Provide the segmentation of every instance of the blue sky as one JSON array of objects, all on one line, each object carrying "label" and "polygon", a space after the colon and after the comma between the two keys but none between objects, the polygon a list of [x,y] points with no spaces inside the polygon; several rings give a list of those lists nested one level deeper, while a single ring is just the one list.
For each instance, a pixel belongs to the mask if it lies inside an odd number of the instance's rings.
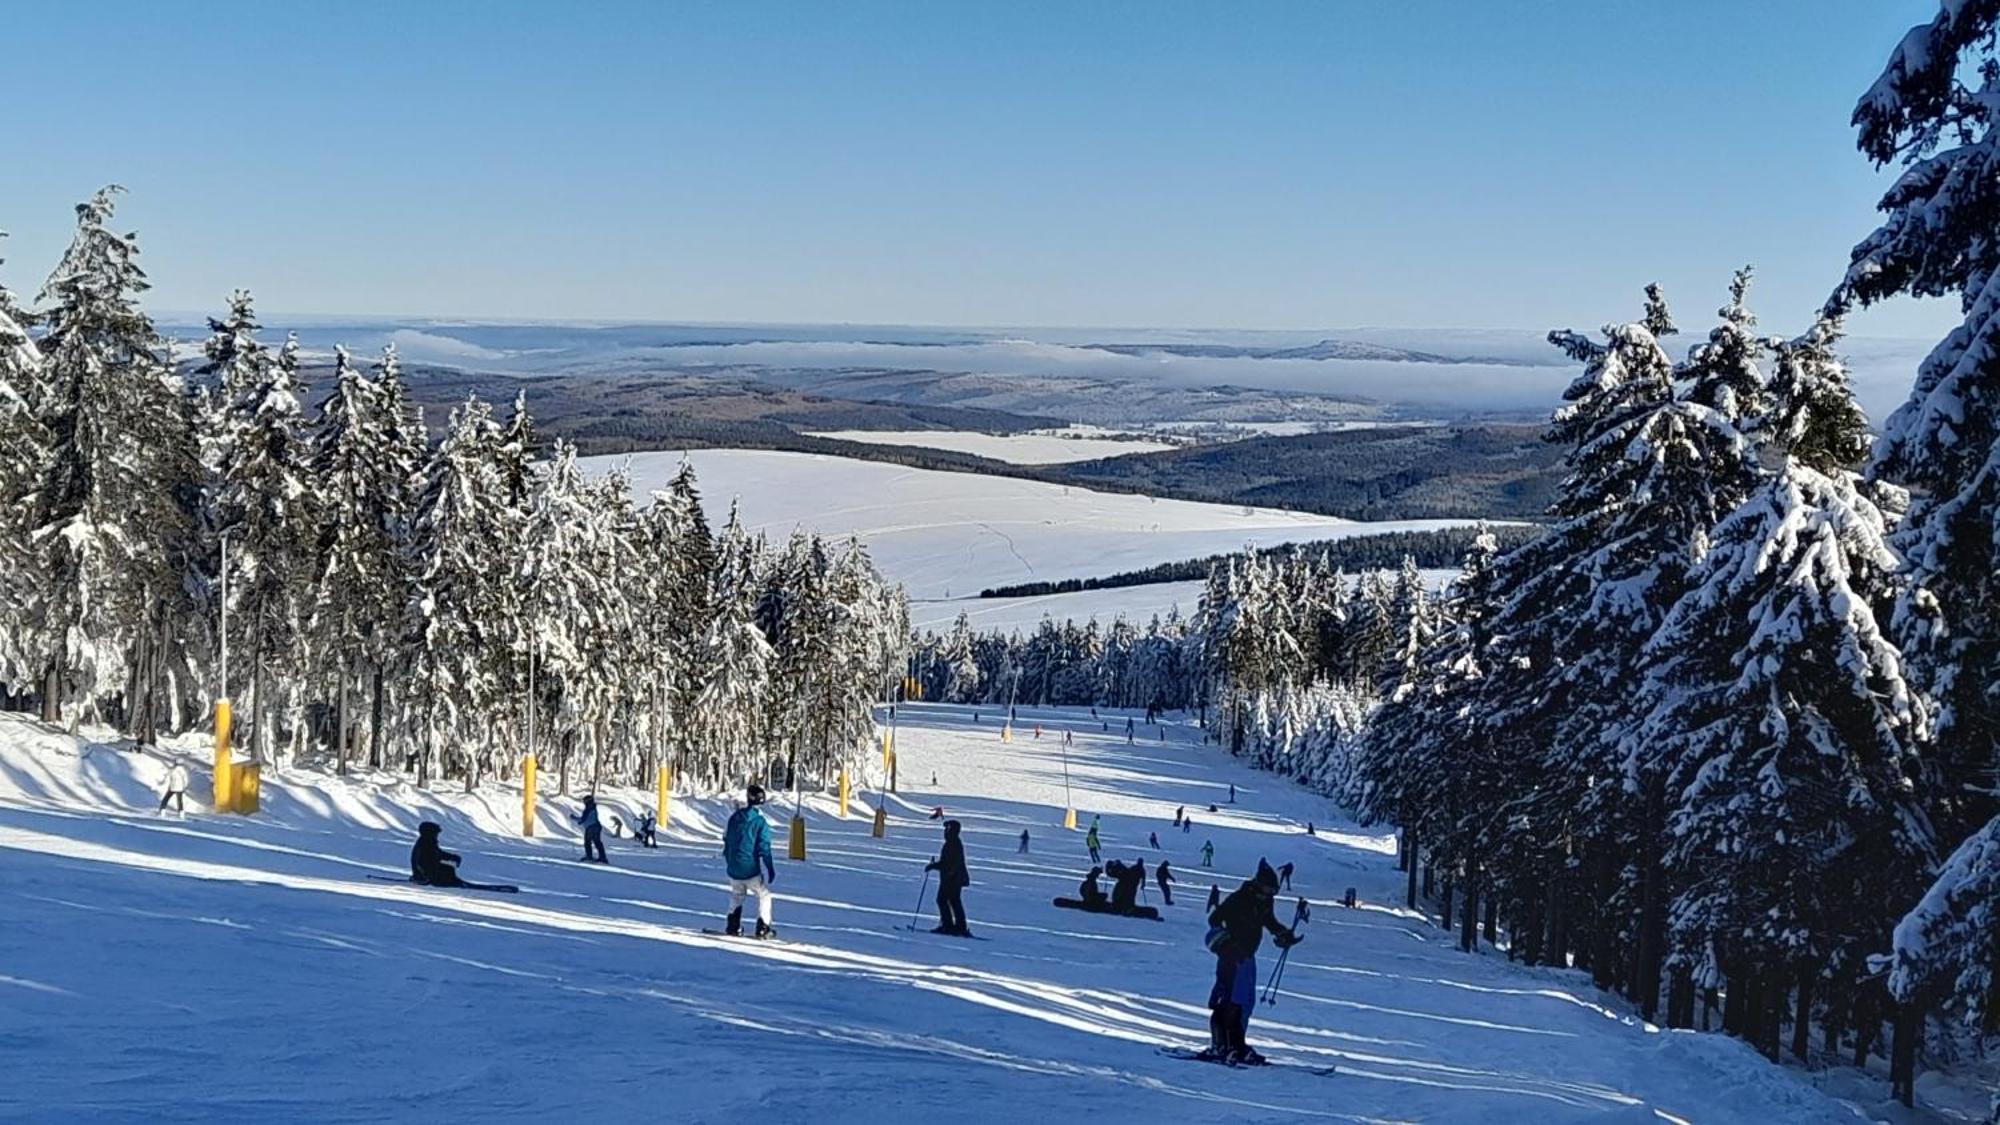
[{"label": "blue sky", "polygon": [[[1935,10],[1934,0],[1440,2],[837,4],[157,4],[100,2],[17,6],[0,18],[0,81],[10,93],[0,179],[1,277],[32,293],[66,239],[71,204],[105,181],[129,186],[120,224],[139,231],[161,310],[215,309],[240,284],[276,312],[611,319],[1299,328],[1358,325],[1587,326],[1634,313],[1641,283],[1657,277],[1694,320],[1720,302],[1731,267],[1759,266],[1758,308],[1774,331],[1799,325],[1835,281],[1885,182],[1853,149],[1847,114],[1903,30]],[[1947,305],[1905,303],[1868,314],[1859,331],[1930,336],[1953,318]]]}]

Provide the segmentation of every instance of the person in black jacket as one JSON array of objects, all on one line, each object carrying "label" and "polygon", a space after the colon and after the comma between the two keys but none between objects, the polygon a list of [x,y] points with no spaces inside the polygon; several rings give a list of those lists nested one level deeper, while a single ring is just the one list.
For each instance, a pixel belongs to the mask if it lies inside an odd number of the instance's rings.
[{"label": "person in black jacket", "polygon": [[420,884],[446,887],[463,885],[457,871],[457,866],[461,861],[460,855],[442,850],[439,840],[441,825],[426,821],[420,824],[418,838],[411,851],[411,881]]},{"label": "person in black jacket", "polygon": [[1142,860],[1128,864],[1113,859],[1104,865],[1104,873],[1114,881],[1110,904],[1114,910],[1123,913],[1133,912],[1138,906],[1138,897],[1145,878],[1145,871]]},{"label": "person in black jacket", "polygon": [[1156,866],[1156,880],[1166,905],[1171,906],[1173,902],[1170,888],[1175,879],[1171,872],[1168,861],[1163,857]]},{"label": "person in black jacket", "polygon": [[1266,862],[1260,859],[1257,874],[1221,901],[1210,915],[1210,948],[1216,955],[1216,973],[1209,1000],[1211,1011],[1211,1045],[1203,1056],[1237,1064],[1262,1064],[1264,1058],[1247,1044],[1247,1029],[1258,991],[1256,957],[1264,932],[1269,931],[1280,949],[1288,948],[1299,940],[1297,933],[1277,921],[1273,910],[1279,876]]},{"label": "person in black jacket", "polygon": [[925,870],[939,872],[939,887],[936,898],[941,923],[932,932],[954,936],[971,937],[961,896],[963,888],[970,882],[961,835],[961,823],[955,819],[944,822],[944,842],[939,856],[927,866]]}]

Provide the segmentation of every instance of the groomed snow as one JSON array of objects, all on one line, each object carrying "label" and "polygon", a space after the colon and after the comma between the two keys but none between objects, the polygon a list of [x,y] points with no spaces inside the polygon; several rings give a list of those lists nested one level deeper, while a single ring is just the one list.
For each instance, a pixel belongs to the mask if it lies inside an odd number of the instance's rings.
[{"label": "groomed snow", "polygon": [[932,471],[823,455],[747,450],[699,450],[688,452],[652,452],[585,459],[586,470],[596,474],[629,462],[635,495],[666,486],[684,459],[693,463],[709,519],[719,526],[737,497],[746,526],[780,540],[801,525],[834,537],[859,536],[884,574],[907,587],[913,599],[968,597],[985,588],[1021,582],[1104,575],[1254,546],[1338,538],[1387,530],[1462,526],[1471,520],[1420,520],[1368,523],[1280,510],[1169,500],[980,474]]},{"label": "groomed snow", "polygon": [[968,431],[832,431],[815,436],[871,444],[901,445],[955,452],[959,452],[1015,464],[1047,464],[1068,463],[1173,449],[1173,445],[1149,440],[1120,440],[1060,432],[1037,431],[1031,433],[1000,435]]},{"label": "groomed snow", "polygon": [[[266,811],[252,818],[153,815],[161,759],[76,741],[15,714],[0,717],[0,1120],[29,1122],[642,1121],[1223,1123],[1249,1121],[1689,1121],[1758,1124],[1848,1119],[1849,1110],[1727,1036],[1657,1032],[1593,990],[1583,973],[1516,968],[1492,951],[1466,956],[1434,925],[1402,908],[1390,837],[1343,821],[1317,797],[1236,764],[1182,725],[1144,729],[1136,746],[1077,712],[1022,712],[1016,740],[1001,742],[994,712],[917,705],[901,716],[902,795],[890,798],[887,839],[870,839],[866,819],[834,820],[823,797],[808,801],[810,860],[778,863],[780,945],[705,936],[726,907],[717,851],[725,801],[681,802],[657,851],[612,839],[610,867],[580,865],[564,802],[546,801],[536,838],[518,836],[518,792],[496,784],[471,794],[287,769],[265,777]],[[1208,880],[1233,888],[1262,856],[1299,864],[1295,890],[1316,904],[1277,1001],[1258,1010],[1251,1039],[1280,1066],[1236,1071],[1162,1057],[1157,1048],[1203,1042],[1211,958],[1200,945]],[[1170,857],[1182,882],[1163,923],[1059,911],[1048,899],[1072,892],[1085,864],[1080,837],[1059,828],[1066,779],[1085,824],[1098,813],[1109,857]],[[978,943],[901,929],[931,924],[921,868],[937,844],[932,805],[964,821],[974,883],[965,896]],[[400,882],[415,822],[438,819],[471,877],[520,883],[518,897],[422,888]],[[1186,804],[1198,826],[1190,835],[1170,830],[1171,811]],[[629,811],[637,794],[605,790],[609,811]],[[1078,732],[1066,772],[1054,731]],[[1216,870],[1201,870],[1196,849],[1213,840]],[[1360,895],[1354,911],[1334,904],[1348,886]]]}]

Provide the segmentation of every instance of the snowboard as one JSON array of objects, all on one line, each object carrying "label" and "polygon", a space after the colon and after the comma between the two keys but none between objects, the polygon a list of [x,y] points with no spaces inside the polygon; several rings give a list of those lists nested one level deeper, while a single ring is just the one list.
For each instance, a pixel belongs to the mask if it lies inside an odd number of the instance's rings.
[{"label": "snowboard", "polygon": [[367,879],[391,883],[397,883],[443,890],[459,889],[476,890],[500,893],[519,893],[519,889],[516,885],[465,881],[449,886],[440,886],[433,884],[419,884],[407,878],[401,879],[378,875],[368,874]]},{"label": "snowboard", "polygon": [[1155,920],[1162,920],[1158,910],[1149,906],[1137,906],[1127,910],[1117,910],[1108,905],[1094,906],[1079,899],[1063,897],[1053,898],[1053,904],[1058,908],[1074,909],[1090,913]]}]

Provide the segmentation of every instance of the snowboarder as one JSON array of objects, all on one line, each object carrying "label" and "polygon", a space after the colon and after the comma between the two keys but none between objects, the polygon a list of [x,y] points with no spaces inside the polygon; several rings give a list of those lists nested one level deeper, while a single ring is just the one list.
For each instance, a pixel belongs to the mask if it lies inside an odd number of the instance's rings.
[{"label": "snowboarder", "polygon": [[1200,853],[1201,855],[1201,864],[1204,868],[1213,867],[1212,863],[1214,851],[1212,841],[1205,841]]},{"label": "snowboarder", "polygon": [[1150,845],[1153,850],[1160,850],[1161,846],[1156,832],[1149,832],[1149,839]]},{"label": "snowboarder", "polygon": [[1145,879],[1145,871],[1142,861],[1128,864],[1113,860],[1104,865],[1104,873],[1112,879],[1114,884],[1111,899],[1111,906],[1116,912],[1131,913],[1137,909],[1137,899]]},{"label": "snowboarder", "polygon": [[1236,788],[1233,783],[1230,783],[1229,788],[1229,803],[1233,804],[1236,803]]},{"label": "snowboarder", "polygon": [[1207,900],[1206,909],[1212,912],[1216,908],[1220,901],[1220,897],[1219,885],[1213,884]]},{"label": "snowboarder", "polygon": [[1281,865],[1277,870],[1281,889],[1289,890],[1294,869],[1294,865],[1288,861]]},{"label": "snowboarder", "polygon": [[185,818],[184,799],[189,783],[189,775],[185,766],[179,759],[175,759],[168,770],[157,812],[163,814],[171,801],[178,816]]},{"label": "snowboarder", "polygon": [[1173,902],[1170,886],[1175,880],[1171,872],[1168,861],[1163,858],[1157,865],[1155,875],[1158,887],[1166,905],[1171,906]]},{"label": "snowboarder", "polygon": [[1279,876],[1260,858],[1257,874],[1228,896],[1210,915],[1206,944],[1216,955],[1216,972],[1208,1003],[1211,1010],[1211,1045],[1201,1056],[1212,1060],[1251,1065],[1264,1063],[1263,1057],[1246,1043],[1247,1029],[1257,996],[1257,969],[1255,957],[1265,931],[1271,933],[1278,948],[1287,949],[1301,940],[1296,932],[1277,921],[1273,911]]},{"label": "snowboarder", "polygon": [[1020,836],[1019,845],[1017,854],[1028,854],[1030,849],[1030,835],[1028,829],[1023,829]]},{"label": "snowboarder", "polygon": [[461,886],[463,882],[457,873],[457,866],[461,861],[460,855],[442,850],[439,839],[442,827],[438,823],[426,821],[419,825],[419,836],[410,853],[411,881],[419,884],[441,887]]},{"label": "snowboarder", "polygon": [[593,861],[593,850],[595,854],[594,862],[607,863],[608,859],[605,853],[599,814],[594,796],[585,795],[580,813],[572,816],[572,820],[582,826],[584,837],[584,861]]},{"label": "snowboarder", "polygon": [[731,909],[726,919],[725,934],[740,935],[742,909],[745,895],[755,897],[758,917],[754,934],[759,938],[776,936],[772,923],[772,901],[769,887],[775,880],[769,826],[759,808],[766,798],[762,786],[751,784],[746,791],[746,805],[732,814],[726,826],[723,849],[731,890]]},{"label": "snowboarder", "polygon": [[932,932],[953,936],[970,937],[961,896],[963,889],[970,881],[960,834],[962,825],[956,819],[944,822],[944,842],[939,856],[926,866],[926,871],[936,871],[940,879],[936,899],[941,923]]},{"label": "snowboarder", "polygon": [[1098,823],[1098,817],[1093,816],[1092,823],[1086,834],[1086,845],[1090,858],[1094,864],[1101,863],[1100,842]]},{"label": "snowboarder", "polygon": [[1101,908],[1107,899],[1098,883],[1098,878],[1103,872],[1102,866],[1093,866],[1079,885],[1079,899],[1090,908]]}]

